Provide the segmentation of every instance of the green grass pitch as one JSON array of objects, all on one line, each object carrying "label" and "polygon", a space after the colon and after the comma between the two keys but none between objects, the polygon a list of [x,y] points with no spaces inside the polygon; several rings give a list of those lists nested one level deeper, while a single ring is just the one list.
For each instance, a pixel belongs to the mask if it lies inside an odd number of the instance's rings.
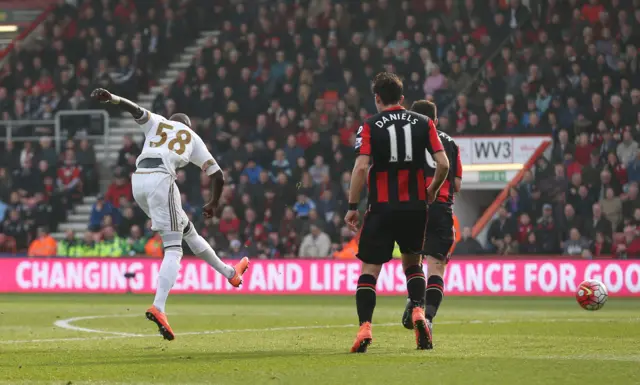
[{"label": "green grass pitch", "polygon": [[572,299],[496,298],[446,298],[435,323],[435,350],[417,352],[413,335],[399,324],[405,300],[399,297],[380,297],[374,316],[374,342],[367,354],[347,354],[357,330],[354,298],[344,297],[171,296],[168,305],[169,319],[178,337],[172,343],[162,340],[153,324],[145,319],[144,312],[153,297],[137,295],[100,296],[96,295],[0,295],[0,384],[181,384],[383,384],[474,385],[525,384],[557,385],[586,384],[640,384],[640,300],[610,298],[606,306],[598,312],[586,312]]}]

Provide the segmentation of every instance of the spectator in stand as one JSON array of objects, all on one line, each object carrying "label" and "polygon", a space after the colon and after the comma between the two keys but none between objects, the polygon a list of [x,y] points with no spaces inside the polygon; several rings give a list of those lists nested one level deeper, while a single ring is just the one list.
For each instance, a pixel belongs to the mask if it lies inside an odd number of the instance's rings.
[{"label": "spectator in stand", "polygon": [[114,230],[112,226],[106,226],[102,231],[102,238],[97,246],[98,250],[98,256],[103,257],[120,257],[126,254],[126,250],[127,246],[125,242],[122,238],[118,237]]},{"label": "spectator in stand", "polygon": [[519,250],[519,246],[517,240],[513,239],[511,234],[507,233],[501,241],[498,241],[499,246],[497,252],[498,255],[514,255],[518,254]]},{"label": "spectator in stand", "polygon": [[162,240],[159,233],[155,233],[151,238],[149,238],[145,245],[144,252],[146,256],[159,258],[163,258],[163,253]]},{"label": "spectator in stand", "polygon": [[546,254],[552,254],[559,251],[559,239],[560,235],[557,231],[556,224],[553,217],[553,209],[551,204],[544,204],[542,215],[538,220],[536,226],[536,237],[541,247],[541,251]]},{"label": "spectator in stand", "polygon": [[237,234],[240,229],[240,222],[231,206],[227,206],[223,209],[219,224],[219,229],[220,233],[226,236],[233,234]]},{"label": "spectator in stand", "polygon": [[534,254],[541,254],[542,250],[537,240],[536,234],[533,230],[527,234],[525,242],[520,244],[519,251],[523,254],[531,255]]},{"label": "spectator in stand", "polygon": [[631,226],[636,227],[637,230],[640,231],[640,208],[636,208],[633,213],[633,217],[626,223],[625,222],[625,226]]},{"label": "spectator in stand", "polygon": [[613,230],[617,231],[622,224],[622,201],[620,197],[615,195],[614,189],[610,188],[606,189],[605,197],[599,201],[600,206],[603,214],[611,223]]},{"label": "spectator in stand", "polygon": [[37,227],[37,233],[36,237],[30,244],[28,250],[28,256],[33,257],[51,257],[56,255],[57,249],[57,243],[55,239],[48,234],[47,230],[43,227]]},{"label": "spectator in stand", "polygon": [[78,255],[78,257],[99,257],[100,253],[99,244],[101,240],[101,232],[90,233],[92,232],[85,232],[83,240],[81,246],[81,251]]},{"label": "spectator in stand", "polygon": [[50,165],[57,165],[59,157],[56,151],[52,146],[52,138],[44,136],[40,138],[39,143],[39,150],[35,158],[36,161],[39,162],[43,160],[47,162]]},{"label": "spectator in stand", "polygon": [[526,213],[522,213],[518,218],[518,228],[517,235],[515,239],[520,244],[526,243],[527,238],[530,232],[534,231],[534,227],[531,221],[530,216]]},{"label": "spectator in stand", "polygon": [[231,259],[241,259],[246,256],[246,250],[242,247],[242,243],[239,240],[235,239],[230,242],[230,253],[228,254],[228,258]]},{"label": "spectator in stand", "polygon": [[478,255],[484,252],[482,245],[477,240],[472,237],[472,232],[470,227],[464,227],[463,230],[461,239],[455,245],[453,253],[455,255]]},{"label": "spectator in stand", "polygon": [[623,234],[613,245],[612,249],[616,257],[620,259],[635,259],[640,258],[640,235],[636,227],[631,226],[627,226],[624,230]]},{"label": "spectator in stand", "polygon": [[589,141],[589,137],[587,133],[583,132],[578,136],[577,146],[573,146],[565,149],[565,154],[568,152],[574,154],[574,158],[577,163],[582,166],[586,166],[590,160],[590,156],[595,150],[593,146]]},{"label": "spectator in stand", "polygon": [[638,144],[633,138],[632,134],[630,130],[625,130],[622,135],[622,141],[617,145],[616,154],[618,158],[623,165],[627,165],[633,161],[638,155],[639,151]]},{"label": "spectator in stand", "polygon": [[569,238],[564,242],[564,246],[563,255],[570,256],[582,256],[585,250],[589,250],[589,242],[582,236],[577,228],[571,228],[569,231]]},{"label": "spectator in stand", "polygon": [[57,256],[66,257],[77,257],[81,255],[80,248],[81,246],[79,241],[76,238],[75,233],[71,230],[67,230],[65,233],[65,238],[57,242]]},{"label": "spectator in stand", "polygon": [[612,175],[619,185],[624,186],[628,181],[628,177],[626,167],[626,165],[620,163],[615,153],[612,152],[607,155],[607,159],[603,169],[608,171]]},{"label": "spectator in stand", "polygon": [[127,248],[126,255],[132,256],[139,255],[144,255],[145,251],[145,247],[147,243],[148,238],[144,236],[140,227],[136,225],[131,227],[129,236],[126,240]]},{"label": "spectator in stand", "polygon": [[516,234],[516,225],[510,217],[506,208],[503,205],[498,211],[498,218],[492,222],[488,231],[487,238],[488,249],[494,252],[499,249],[505,234]]},{"label": "spectator in stand", "polygon": [[129,178],[124,175],[121,169],[115,171],[115,177],[114,181],[110,184],[105,197],[106,201],[110,203],[115,209],[119,209],[120,207],[121,198],[125,198],[127,202],[133,202],[133,197],[131,183]]},{"label": "spectator in stand", "polygon": [[592,207],[592,218],[587,222],[586,231],[588,237],[594,240],[596,232],[602,232],[605,236],[605,240],[612,241],[613,228],[612,223],[603,215],[601,207],[599,203],[595,203]]},{"label": "spectator in stand", "polygon": [[96,165],[97,165],[96,152],[87,138],[80,140],[76,154],[76,160],[81,169],[82,177],[83,192],[90,194],[96,194],[99,188],[99,177]]},{"label": "spectator in stand", "polygon": [[124,135],[123,140],[123,147],[119,150],[118,157],[117,166],[122,167],[128,166],[129,158],[137,158],[141,151],[137,144],[133,140],[132,135]]},{"label": "spectator in stand", "polygon": [[17,251],[17,246],[15,238],[12,237],[0,232],[0,253],[4,253],[15,254]]},{"label": "spectator in stand", "polygon": [[134,208],[129,204],[120,207],[121,217],[117,227],[117,233],[119,237],[125,238],[129,236],[132,227],[141,223],[140,218],[136,217],[134,210]]},{"label": "spectator in stand", "polygon": [[293,208],[293,209],[296,214],[298,218],[308,218],[311,211],[317,209],[315,203],[307,196],[303,194],[298,194],[297,200]]},{"label": "spectator in stand", "polygon": [[26,250],[28,245],[31,243],[32,235],[32,227],[30,223],[23,218],[21,218],[21,214],[16,208],[12,208],[9,212],[8,217],[3,221],[0,233],[5,234],[5,235],[14,239],[18,250]]},{"label": "spectator in stand", "polygon": [[631,161],[627,167],[627,173],[629,181],[632,182],[640,183],[640,151],[638,151],[636,155],[636,158],[632,161]]},{"label": "spectator in stand", "polygon": [[601,172],[603,168],[601,163],[600,154],[596,151],[590,153],[589,163],[583,168],[581,173],[583,182],[590,188],[596,185],[599,181],[600,172]]},{"label": "spectator in stand", "polygon": [[96,203],[94,203],[90,216],[89,223],[89,230],[93,232],[97,232],[101,229],[103,220],[107,215],[112,217],[118,212],[109,201],[105,200],[104,195],[100,194],[96,198]]},{"label": "spectator in stand", "polygon": [[606,193],[607,189],[611,188],[616,196],[620,194],[622,190],[622,188],[618,180],[613,178],[611,172],[607,169],[603,169],[600,174],[600,183],[592,188],[592,193],[598,200],[606,198]]},{"label": "spectator in stand", "polygon": [[324,232],[316,225],[310,225],[310,233],[304,237],[301,246],[300,244],[299,257],[324,258],[328,257],[331,249],[331,241],[328,235]]},{"label": "spectator in stand", "polygon": [[509,196],[505,202],[505,206],[507,210],[512,217],[516,217],[522,210],[521,203],[518,191],[516,188],[510,188],[509,192]]},{"label": "spectator in stand", "polygon": [[58,169],[56,184],[58,189],[62,195],[64,204],[67,209],[71,208],[73,204],[81,200],[83,196],[81,174],[81,169],[76,164],[73,150],[68,150],[65,154],[64,165]]},{"label": "spectator in stand", "polygon": [[639,188],[638,183],[629,183],[627,194],[622,197],[623,201],[623,205],[622,209],[624,220],[631,220],[633,216],[636,209],[640,208],[640,203]]},{"label": "spectator in stand", "polygon": [[612,255],[612,245],[610,241],[606,240],[604,234],[601,232],[596,232],[595,239],[591,246],[591,251],[592,255],[596,258],[610,258]]},{"label": "spectator in stand", "polygon": [[569,231],[574,228],[578,230],[582,235],[584,231],[584,222],[583,218],[577,215],[573,205],[567,203],[564,207],[564,213],[561,223],[561,239],[569,239],[570,237]]}]

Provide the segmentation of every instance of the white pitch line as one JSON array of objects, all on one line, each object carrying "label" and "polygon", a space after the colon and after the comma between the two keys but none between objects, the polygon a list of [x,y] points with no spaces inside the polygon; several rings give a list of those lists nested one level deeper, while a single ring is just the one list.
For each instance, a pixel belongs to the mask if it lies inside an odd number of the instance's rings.
[{"label": "white pitch line", "polygon": [[[74,322],[97,319],[112,318],[139,317],[131,313],[121,315],[100,315],[77,317],[55,321],[54,326],[69,330],[94,334],[103,334],[103,336],[89,337],[75,337],[22,340],[8,340],[4,341],[0,340],[0,345],[5,344],[22,344],[37,343],[60,342],[72,342],[117,339],[132,338],[157,338],[158,334],[141,334],[121,332],[87,328],[80,327],[72,324]],[[347,324],[345,325],[319,325],[297,326],[262,328],[240,329],[221,329],[217,330],[176,333],[177,336],[203,335],[239,333],[244,333],[288,331],[320,329],[335,329],[356,327],[356,324]],[[496,320],[471,320],[443,321],[437,322],[437,325],[491,324],[502,324],[509,323],[528,322],[527,319],[500,319]],[[609,322],[617,321],[636,322],[640,320],[639,318],[623,320],[611,318],[598,318],[594,319],[582,318],[575,318],[573,319],[540,319],[535,322],[542,323],[557,323],[561,322],[578,323]],[[399,326],[399,323],[382,323],[374,325],[377,327],[384,327]]]},{"label": "white pitch line", "polygon": [[106,315],[88,316],[76,317],[60,320],[54,322],[54,326],[64,329],[82,332],[91,333],[97,333],[106,334],[124,337],[142,337],[147,335],[139,334],[107,331],[95,329],[79,327],[71,324],[80,321],[97,319],[110,318],[140,317],[140,315],[135,314],[128,314],[124,315],[114,315],[110,316]]}]

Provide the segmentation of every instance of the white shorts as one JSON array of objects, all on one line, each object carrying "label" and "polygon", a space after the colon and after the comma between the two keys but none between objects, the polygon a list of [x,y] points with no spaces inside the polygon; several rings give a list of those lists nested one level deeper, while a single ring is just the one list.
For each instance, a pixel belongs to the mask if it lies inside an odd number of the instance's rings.
[{"label": "white shorts", "polygon": [[132,186],[134,199],[151,220],[153,231],[169,231],[182,232],[189,222],[188,218],[182,207],[180,193],[175,183],[173,176],[167,173],[158,171],[136,171],[132,176]]}]

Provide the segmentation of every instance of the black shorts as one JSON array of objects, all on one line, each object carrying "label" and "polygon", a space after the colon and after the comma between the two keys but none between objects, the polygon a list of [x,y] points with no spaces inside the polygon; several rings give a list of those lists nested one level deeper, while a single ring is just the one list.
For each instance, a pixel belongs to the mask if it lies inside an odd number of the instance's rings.
[{"label": "black shorts", "polygon": [[427,216],[427,210],[416,210],[412,211],[384,211],[366,212],[359,241],[359,248],[357,256],[363,263],[380,265],[390,261],[393,257],[393,253],[396,241],[398,244],[401,252],[407,254],[422,254],[424,244]]},{"label": "black shorts", "polygon": [[431,256],[441,261],[448,262],[450,255],[451,248],[454,242],[454,228],[452,207],[448,204],[434,203],[429,206],[427,226],[426,227],[426,237],[423,251],[425,255]]}]

